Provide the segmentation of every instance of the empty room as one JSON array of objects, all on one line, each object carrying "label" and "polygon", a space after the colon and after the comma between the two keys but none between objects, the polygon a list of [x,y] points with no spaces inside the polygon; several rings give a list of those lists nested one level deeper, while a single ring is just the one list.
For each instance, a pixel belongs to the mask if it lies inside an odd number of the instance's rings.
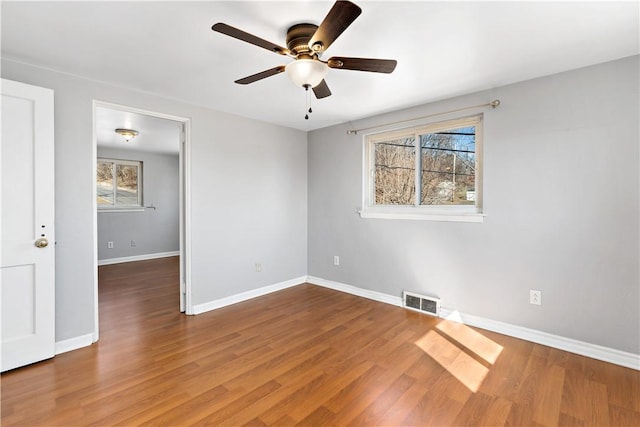
[{"label": "empty room", "polygon": [[640,5],[637,1],[489,2],[327,0],[323,1],[1,1],[1,294],[0,421],[3,426],[219,425],[232,426],[640,426]]}]

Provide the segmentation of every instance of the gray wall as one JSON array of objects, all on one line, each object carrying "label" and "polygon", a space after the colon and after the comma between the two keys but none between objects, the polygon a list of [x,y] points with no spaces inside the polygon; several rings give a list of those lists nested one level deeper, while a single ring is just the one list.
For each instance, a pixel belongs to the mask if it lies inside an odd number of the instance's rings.
[{"label": "gray wall", "polygon": [[[440,296],[447,308],[635,353],[640,352],[639,229],[638,56],[595,66],[311,132],[308,136],[300,132],[2,59],[2,77],[54,89],[55,93],[56,219],[56,341],[93,333],[93,204],[92,99],[100,100],[192,119],[192,241],[192,303],[199,304],[308,274],[398,296],[403,288]],[[361,204],[362,137],[345,135],[348,128],[374,125],[485,102],[497,97],[504,105],[485,114],[485,208],[488,215],[483,224],[363,219],[355,213]],[[542,290],[543,306],[528,305],[528,289]],[[341,266],[332,266],[332,255],[341,255]],[[253,271],[256,260],[264,265],[261,274]]]},{"label": "gray wall", "polygon": [[[305,275],[307,270],[307,156],[306,133],[181,103],[131,90],[2,59],[2,77],[53,89],[55,102],[56,278],[56,341],[91,334],[94,330],[94,227],[94,211],[92,166],[96,154],[92,149],[92,99],[172,115],[191,118],[191,223],[193,231],[189,244],[192,251],[192,304],[199,304]],[[263,262],[262,273],[255,273],[255,261]]]},{"label": "gray wall", "polygon": [[[639,236],[639,72],[638,56],[520,83],[309,133],[309,275],[397,296],[405,289],[439,296],[445,308],[634,353],[640,353]],[[487,216],[483,224],[400,220],[362,219],[355,213],[361,206],[362,176],[362,135],[348,136],[346,130],[382,124],[486,102],[498,97],[503,103],[498,109],[484,111],[484,205]],[[529,305],[529,289],[542,290],[542,306]],[[341,266],[332,266],[333,255],[340,255]]]},{"label": "gray wall", "polygon": [[[98,260],[180,251],[179,236],[179,155],[166,154],[98,147],[98,157],[126,160],[143,161],[143,177],[142,182],[144,206],[155,205],[156,209],[146,209],[141,212],[98,211]],[[106,244],[110,241],[114,243],[114,247],[109,250]],[[131,240],[136,241],[136,247],[131,247]],[[180,144],[176,139],[176,147]]]}]

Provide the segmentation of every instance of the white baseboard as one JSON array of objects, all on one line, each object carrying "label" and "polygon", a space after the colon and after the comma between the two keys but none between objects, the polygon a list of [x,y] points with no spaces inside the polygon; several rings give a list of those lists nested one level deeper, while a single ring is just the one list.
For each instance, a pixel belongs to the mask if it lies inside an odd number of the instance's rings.
[{"label": "white baseboard", "polygon": [[81,348],[89,346],[94,342],[94,333],[88,334],[72,338],[56,342],[55,345],[55,353],[56,355],[60,354]]},{"label": "white baseboard", "polygon": [[440,317],[457,322],[528,341],[573,353],[638,370],[640,370],[640,355],[626,352],[606,347],[527,328],[477,316],[462,313],[447,308],[441,307]]},{"label": "white baseboard", "polygon": [[177,256],[181,255],[179,251],[172,251],[170,252],[165,252],[139,255],[124,257],[98,260],[98,266],[130,262],[138,261],[155,259],[167,257]]},{"label": "white baseboard", "polygon": [[312,276],[307,276],[305,282],[340,291],[362,297],[397,306],[402,306],[402,298],[370,290],[360,288],[342,283],[316,277]]},{"label": "white baseboard", "polygon": [[[475,327],[555,348],[599,360],[633,369],[640,370],[640,354],[630,353],[598,345],[580,341],[540,331],[477,316],[465,314],[451,309],[441,307],[440,317]],[[310,283],[396,306],[402,306],[402,298],[345,284],[307,275],[306,281]]]},{"label": "white baseboard", "polygon": [[306,279],[306,275],[301,277],[263,287],[257,289],[226,297],[205,303],[199,304],[193,306],[193,314],[195,315],[237,303],[274,292],[294,286],[304,283]]}]

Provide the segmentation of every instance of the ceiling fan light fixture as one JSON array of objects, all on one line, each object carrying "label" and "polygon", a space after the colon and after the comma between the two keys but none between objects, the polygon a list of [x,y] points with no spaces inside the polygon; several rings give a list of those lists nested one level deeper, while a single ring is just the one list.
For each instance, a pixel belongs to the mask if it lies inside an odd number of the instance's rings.
[{"label": "ceiling fan light fixture", "polygon": [[132,139],[139,134],[139,132],[131,129],[118,128],[114,130],[116,131],[115,132],[120,135],[124,138],[126,142],[128,142]]},{"label": "ceiling fan light fixture", "polygon": [[303,87],[307,86],[311,87],[315,87],[322,82],[328,72],[328,66],[323,62],[313,59],[298,59],[288,64],[285,68],[285,70],[289,77],[296,86]]}]

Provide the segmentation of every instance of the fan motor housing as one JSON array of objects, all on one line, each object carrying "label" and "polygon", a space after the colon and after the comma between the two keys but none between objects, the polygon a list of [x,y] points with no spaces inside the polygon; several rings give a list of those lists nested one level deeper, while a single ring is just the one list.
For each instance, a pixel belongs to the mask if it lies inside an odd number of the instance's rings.
[{"label": "fan motor housing", "polygon": [[308,45],[309,41],[316,31],[319,26],[309,23],[303,23],[294,25],[288,29],[286,38],[287,48],[295,54],[308,53],[312,52]]}]

